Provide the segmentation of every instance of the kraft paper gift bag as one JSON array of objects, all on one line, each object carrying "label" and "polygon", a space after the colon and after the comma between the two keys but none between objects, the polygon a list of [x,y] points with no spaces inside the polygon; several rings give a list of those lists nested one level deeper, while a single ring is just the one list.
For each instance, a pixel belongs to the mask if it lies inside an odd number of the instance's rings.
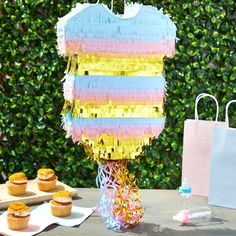
[{"label": "kraft paper gift bag", "polygon": [[226,104],[226,111],[225,118],[227,126],[228,127],[214,128],[213,133],[213,139],[211,157],[210,181],[209,190],[208,204],[232,208],[236,208],[236,128],[229,128],[228,110],[230,103],[236,103],[236,99],[231,101]]},{"label": "kraft paper gift bag", "polygon": [[[182,174],[182,184],[185,177],[188,181],[188,185],[192,187],[192,195],[208,196],[209,186],[210,160],[211,145],[212,135],[212,131],[214,127],[226,127],[226,122],[218,122],[219,107],[217,99],[213,96],[205,93],[201,93],[203,94],[198,95],[195,102],[195,119],[187,119],[184,124],[184,130],[183,151]],[[210,97],[215,101],[216,105],[216,117],[215,121],[203,120],[198,120],[198,110],[197,108],[199,100],[204,97]]]}]

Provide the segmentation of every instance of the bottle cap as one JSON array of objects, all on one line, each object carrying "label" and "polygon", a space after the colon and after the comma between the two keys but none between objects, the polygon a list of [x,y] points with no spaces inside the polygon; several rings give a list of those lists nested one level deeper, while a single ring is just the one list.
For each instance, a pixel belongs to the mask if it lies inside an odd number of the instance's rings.
[{"label": "bottle cap", "polygon": [[192,190],[191,191],[191,187],[182,187],[182,186],[179,188],[179,192],[182,193],[187,194],[191,194]]},{"label": "bottle cap", "polygon": [[185,177],[182,183],[182,186],[179,187],[179,193],[186,194],[191,194],[192,190],[190,186],[188,186],[187,180]]}]

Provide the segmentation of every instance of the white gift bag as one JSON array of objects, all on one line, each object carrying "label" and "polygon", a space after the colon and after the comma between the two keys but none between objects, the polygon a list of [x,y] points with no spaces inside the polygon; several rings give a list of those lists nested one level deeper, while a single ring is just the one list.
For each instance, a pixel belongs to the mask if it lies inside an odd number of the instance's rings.
[{"label": "white gift bag", "polygon": [[236,103],[236,100],[229,101],[226,106],[225,119],[227,127],[213,128],[213,138],[211,154],[210,182],[209,183],[209,194],[208,203],[212,205],[221,206],[231,208],[236,208],[236,128],[229,128],[228,108],[231,103]]}]

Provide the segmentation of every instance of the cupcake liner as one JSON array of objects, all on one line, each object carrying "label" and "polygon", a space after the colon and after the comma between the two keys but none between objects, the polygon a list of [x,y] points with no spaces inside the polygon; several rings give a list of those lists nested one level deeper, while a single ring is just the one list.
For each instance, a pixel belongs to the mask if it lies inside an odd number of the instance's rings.
[{"label": "cupcake liner", "polygon": [[27,185],[27,181],[26,183],[16,184],[9,181],[7,181],[6,184],[8,189],[8,193],[11,195],[16,196],[20,196],[25,194],[26,193]]},{"label": "cupcake liner", "polygon": [[37,184],[40,191],[42,191],[46,192],[54,190],[56,187],[56,183],[58,178],[57,175],[55,180],[47,181],[42,180],[38,178],[36,178]]},{"label": "cupcake liner", "polygon": [[50,205],[52,215],[58,217],[65,217],[71,215],[72,204],[68,205],[56,205],[51,203],[53,201],[50,201]]},{"label": "cupcake liner", "polygon": [[29,215],[25,217],[17,217],[11,216],[7,216],[7,220],[8,226],[11,230],[22,230],[27,228],[28,227],[28,223],[30,218],[30,215]]}]

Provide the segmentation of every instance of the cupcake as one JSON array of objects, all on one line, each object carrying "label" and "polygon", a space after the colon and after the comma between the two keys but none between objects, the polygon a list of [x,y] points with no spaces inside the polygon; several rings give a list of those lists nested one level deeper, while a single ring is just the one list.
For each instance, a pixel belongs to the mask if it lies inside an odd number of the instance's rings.
[{"label": "cupcake", "polygon": [[27,228],[30,217],[30,208],[23,203],[21,202],[12,202],[9,206],[7,212],[7,221],[9,229],[14,230],[22,230]]},{"label": "cupcake", "polygon": [[37,173],[37,183],[39,190],[47,192],[55,189],[56,188],[57,176],[55,174],[54,170],[50,169],[42,168],[43,169],[39,169]]},{"label": "cupcake", "polygon": [[69,191],[65,190],[57,192],[53,196],[53,198],[50,202],[51,208],[51,212],[53,216],[61,217],[65,217],[71,215],[72,202],[72,198]]},{"label": "cupcake", "polygon": [[24,195],[26,193],[27,183],[27,179],[26,175],[22,172],[18,172],[20,173],[15,173],[10,176],[9,179],[6,184],[8,189],[8,193],[11,195],[17,196]]}]

